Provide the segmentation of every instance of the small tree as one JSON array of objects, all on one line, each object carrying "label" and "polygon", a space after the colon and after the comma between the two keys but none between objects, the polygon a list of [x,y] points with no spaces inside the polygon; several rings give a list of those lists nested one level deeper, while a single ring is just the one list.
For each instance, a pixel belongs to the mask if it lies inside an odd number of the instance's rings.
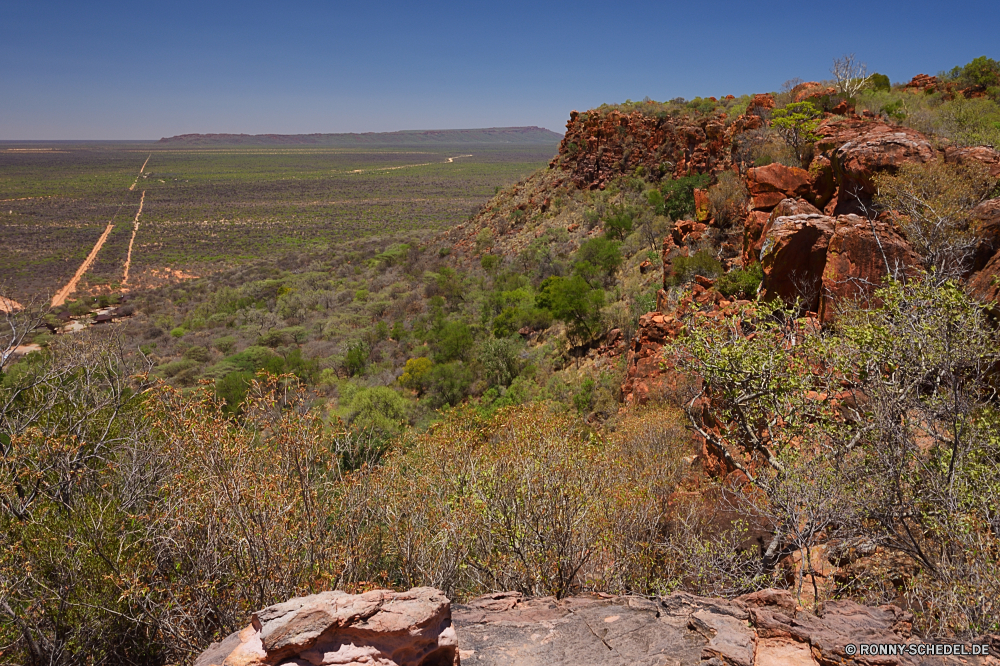
[{"label": "small tree", "polygon": [[808,101],[790,103],[785,107],[772,111],[772,126],[795,152],[801,164],[805,155],[806,147],[814,142],[819,138],[815,131],[820,123],[820,111]]},{"label": "small tree", "polygon": [[835,77],[837,90],[848,97],[854,97],[868,84],[870,77],[867,73],[867,65],[855,59],[855,54],[851,53],[835,60],[830,71]]}]

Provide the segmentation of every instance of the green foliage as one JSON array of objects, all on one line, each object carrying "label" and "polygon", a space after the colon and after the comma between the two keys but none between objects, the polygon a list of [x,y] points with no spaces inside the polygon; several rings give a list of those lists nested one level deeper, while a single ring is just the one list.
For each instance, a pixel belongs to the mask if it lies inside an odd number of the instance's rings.
[{"label": "green foliage", "polygon": [[980,56],[968,63],[963,67],[955,67],[950,73],[951,77],[969,85],[989,87],[1000,85],[1000,62],[985,56]]},{"label": "green foliage", "polygon": [[405,399],[389,387],[379,386],[359,390],[352,398],[350,403],[351,411],[350,421],[354,426],[372,430],[385,436],[392,436],[398,434],[407,421],[409,408]]},{"label": "green foliage", "polygon": [[606,237],[623,240],[631,233],[635,216],[635,212],[630,207],[619,205],[613,207],[611,211],[604,219],[604,232]]},{"label": "green foliage", "polygon": [[600,311],[604,304],[605,295],[603,290],[593,288],[580,274],[569,277],[549,277],[540,285],[539,294],[536,301],[539,306],[550,311],[555,318],[565,322],[571,334],[581,341],[589,339],[596,333],[600,323]]},{"label": "green foliage", "polygon": [[231,335],[227,335],[215,339],[212,344],[214,347],[224,354],[229,354],[236,345],[237,339]]},{"label": "green foliage", "polygon": [[885,74],[875,73],[868,77],[868,86],[873,90],[880,91],[889,91],[891,88],[891,83],[889,77]]},{"label": "green foliage", "polygon": [[370,356],[371,350],[370,346],[364,341],[356,341],[347,348],[344,361],[344,367],[351,376],[355,376],[363,374],[368,364]]},{"label": "green foliage", "polygon": [[241,405],[246,397],[251,382],[254,376],[253,372],[245,371],[233,371],[215,381],[215,396],[224,403],[224,411],[229,414],[234,414],[239,412]]},{"label": "green foliage", "polygon": [[804,157],[806,147],[814,142],[819,138],[815,131],[822,120],[821,113],[814,105],[807,101],[793,102],[782,108],[773,110],[771,120],[771,125],[794,151],[801,163]]},{"label": "green foliage", "polygon": [[427,377],[427,389],[426,398],[431,407],[438,408],[458,405],[467,397],[469,388],[475,379],[472,369],[460,361],[455,361],[449,363],[435,364]]},{"label": "green foliage", "polygon": [[520,341],[510,338],[490,339],[483,342],[478,355],[478,360],[485,372],[485,376],[489,385],[508,387],[518,375],[523,364],[521,357],[523,345]]},{"label": "green foliage", "polygon": [[180,327],[176,327],[170,331],[170,335],[175,338],[180,338],[184,336],[187,332],[186,328]]},{"label": "green foliage", "polygon": [[480,260],[481,268],[487,273],[491,275],[495,273],[498,269],[500,264],[500,258],[498,255],[490,254],[483,254]]},{"label": "green foliage", "polygon": [[762,266],[758,263],[753,263],[749,268],[733,270],[719,277],[715,282],[715,288],[725,296],[746,299],[752,299],[756,297],[763,278]]},{"label": "green foliage", "polygon": [[[585,241],[578,250],[575,256],[577,262],[575,270],[585,277],[596,270],[601,272],[608,276],[613,275],[621,265],[623,260],[621,252],[621,243],[604,237],[597,237]],[[580,267],[581,262],[589,265]]]},{"label": "green foliage", "polygon": [[666,180],[659,189],[659,196],[652,194],[648,195],[650,203],[656,207],[656,213],[660,215],[666,215],[675,220],[692,218],[695,212],[694,189],[704,189],[711,181],[713,177],[709,174],[691,174],[677,179]]},{"label": "green foliage", "polygon": [[399,377],[399,382],[403,387],[417,391],[418,395],[423,393],[426,389],[429,374],[433,366],[432,362],[429,358],[423,357],[407,359],[403,374]]},{"label": "green foliage", "polygon": [[473,345],[473,337],[472,332],[468,325],[462,320],[451,320],[443,323],[441,327],[434,332],[433,344],[435,348],[435,361],[441,363],[466,358]]},{"label": "green foliage", "polygon": [[693,279],[696,275],[713,278],[722,273],[723,269],[720,261],[708,250],[700,250],[693,255],[688,256],[680,255],[672,259],[672,269],[673,273],[671,279],[674,285],[678,285],[686,283]]}]

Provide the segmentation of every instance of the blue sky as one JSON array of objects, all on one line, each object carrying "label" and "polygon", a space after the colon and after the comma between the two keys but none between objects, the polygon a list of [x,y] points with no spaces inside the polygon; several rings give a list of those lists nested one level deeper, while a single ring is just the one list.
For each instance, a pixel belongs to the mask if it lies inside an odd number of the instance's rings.
[{"label": "blue sky", "polygon": [[851,52],[895,81],[952,67],[983,54],[1000,59],[1000,3],[993,1],[911,2],[847,1],[825,4],[805,2],[671,2],[474,2],[188,2],[0,0],[0,139],[152,139],[183,133],[232,132],[263,133],[357,132],[414,129],[538,125],[562,132],[570,111],[628,99],[715,96],[777,90],[788,78],[827,79],[832,58]]}]

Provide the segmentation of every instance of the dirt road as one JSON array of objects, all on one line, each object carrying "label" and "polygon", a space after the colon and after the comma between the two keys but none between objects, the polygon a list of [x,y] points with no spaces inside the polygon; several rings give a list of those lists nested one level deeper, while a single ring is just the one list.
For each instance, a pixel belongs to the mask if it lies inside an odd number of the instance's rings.
[{"label": "dirt road", "polygon": [[99,238],[93,248],[72,278],[63,288],[59,290],[53,298],[51,304],[52,307],[57,307],[63,305],[68,297],[76,288],[78,282],[90,267],[96,258],[98,253],[114,227],[114,224],[109,222],[105,230]]},{"label": "dirt road", "polygon": [[129,191],[133,191],[139,179],[142,175],[147,164],[152,154],[149,154],[146,160],[142,166],[139,173],[138,173],[136,178],[132,185],[129,187]]},{"label": "dirt road", "polygon": [[139,226],[139,218],[142,212],[144,201],[145,191],[143,191],[141,197],[139,207],[134,220],[134,226],[132,235],[129,243],[127,255],[124,267],[124,275],[122,283],[123,288],[128,282],[132,251],[134,242]]}]

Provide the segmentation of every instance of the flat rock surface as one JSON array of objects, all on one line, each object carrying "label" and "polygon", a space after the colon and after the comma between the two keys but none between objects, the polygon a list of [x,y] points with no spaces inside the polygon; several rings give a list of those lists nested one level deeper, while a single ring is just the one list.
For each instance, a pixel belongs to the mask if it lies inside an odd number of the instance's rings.
[{"label": "flat rock surface", "polygon": [[819,616],[796,607],[788,591],[767,590],[730,601],[676,593],[664,598],[580,596],[557,601],[553,598],[525,599],[515,593],[495,594],[452,607],[462,665],[469,666],[695,666],[828,666],[847,664],[894,666],[981,664],[985,666],[1000,664],[996,657],[975,657],[848,654],[848,645],[864,643],[907,645],[921,642],[911,635],[913,615],[891,605],[874,608],[843,601],[827,603]]}]

